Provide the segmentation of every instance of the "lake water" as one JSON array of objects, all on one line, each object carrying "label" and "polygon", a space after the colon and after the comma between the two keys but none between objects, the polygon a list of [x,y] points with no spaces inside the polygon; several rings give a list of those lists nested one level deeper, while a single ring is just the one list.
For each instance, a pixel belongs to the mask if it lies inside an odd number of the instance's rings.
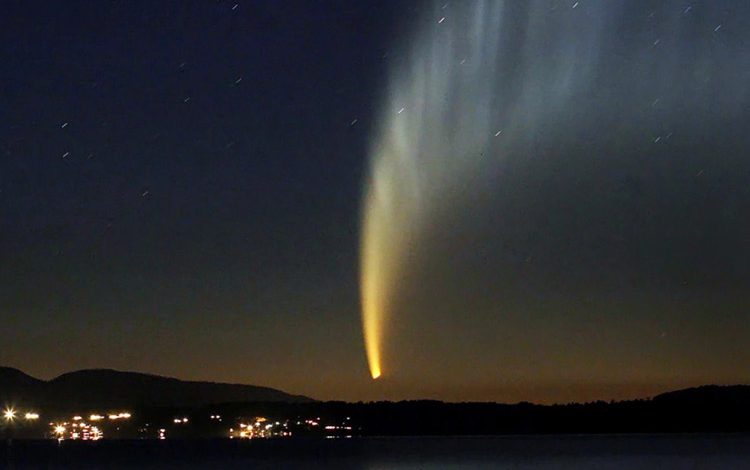
[{"label": "lake water", "polygon": [[264,441],[200,440],[66,442],[59,445],[53,441],[15,441],[2,447],[0,465],[12,468],[284,468],[321,469],[409,469],[512,468],[527,469],[588,468],[606,469],[683,468],[750,468],[750,435],[581,435],[567,436],[444,437],[362,438],[334,440],[304,439],[268,440]]}]

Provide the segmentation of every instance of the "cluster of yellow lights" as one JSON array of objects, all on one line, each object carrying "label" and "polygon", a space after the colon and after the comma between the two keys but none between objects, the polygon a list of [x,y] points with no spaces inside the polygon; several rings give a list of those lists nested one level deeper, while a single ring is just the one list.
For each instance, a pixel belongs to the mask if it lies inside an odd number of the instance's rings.
[{"label": "cluster of yellow lights", "polygon": [[241,423],[239,432],[235,432],[234,428],[229,428],[229,435],[230,439],[237,437],[241,439],[266,438],[278,436],[279,437],[288,437],[292,435],[290,431],[285,430],[279,431],[273,429],[276,428],[282,427],[286,430],[287,425],[278,421],[274,422],[269,422],[265,417],[255,418],[254,423]]},{"label": "cluster of yellow lights", "polygon": [[[55,438],[61,441],[66,439],[75,440],[98,440],[103,438],[103,430],[96,425],[88,423],[82,415],[74,415],[69,423],[68,421],[55,423],[53,422],[48,423],[52,429],[52,433]],[[106,416],[96,413],[88,415],[88,421],[95,422],[101,421],[107,418],[114,420],[129,419],[132,415],[128,412],[117,412]],[[38,413],[28,412],[24,417],[29,420],[35,420],[39,418]],[[8,410],[6,410],[6,416],[8,416]]]},{"label": "cluster of yellow lights", "polygon": [[59,423],[50,423],[55,437],[59,442],[65,439],[78,440],[91,440],[95,441],[103,438],[103,432],[99,427],[91,425],[83,421],[81,416],[76,416],[72,419],[77,422],[71,423],[67,422]]}]

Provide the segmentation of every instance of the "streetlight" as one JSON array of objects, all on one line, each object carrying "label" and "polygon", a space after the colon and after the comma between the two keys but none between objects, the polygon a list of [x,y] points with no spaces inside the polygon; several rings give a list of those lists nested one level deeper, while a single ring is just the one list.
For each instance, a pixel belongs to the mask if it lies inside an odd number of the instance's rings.
[{"label": "streetlight", "polygon": [[15,419],[16,417],[16,412],[14,409],[10,408],[6,408],[4,411],[4,417],[6,421],[11,421]]},{"label": "streetlight", "polygon": [[7,466],[12,468],[12,451],[13,425],[11,424],[14,420],[16,416],[16,412],[14,408],[6,407],[3,413],[3,417],[8,425],[6,428],[7,444],[6,450],[7,460]]}]

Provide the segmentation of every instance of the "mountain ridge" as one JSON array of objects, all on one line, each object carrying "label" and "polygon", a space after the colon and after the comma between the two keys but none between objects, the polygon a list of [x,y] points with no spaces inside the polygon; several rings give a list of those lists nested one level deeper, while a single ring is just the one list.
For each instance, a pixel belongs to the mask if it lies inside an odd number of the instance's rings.
[{"label": "mountain ridge", "polygon": [[111,369],[84,369],[63,373],[49,380],[38,379],[18,369],[10,367],[0,367],[0,401],[7,403],[21,402],[41,406],[70,407],[167,406],[199,406],[230,402],[277,402],[300,403],[316,401],[308,397],[291,394],[271,387],[243,384],[202,381],[188,381],[161,375]]}]

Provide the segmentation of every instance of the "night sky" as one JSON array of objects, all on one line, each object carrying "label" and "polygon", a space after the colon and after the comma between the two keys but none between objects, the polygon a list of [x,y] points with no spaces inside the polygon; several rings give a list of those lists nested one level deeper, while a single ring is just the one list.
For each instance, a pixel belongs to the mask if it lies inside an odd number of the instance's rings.
[{"label": "night sky", "polygon": [[[372,382],[365,357],[360,310],[360,248],[363,193],[376,144],[391,111],[408,118],[411,107],[386,109],[413,76],[405,71],[422,45],[473,9],[473,1],[432,4],[408,1],[232,1],[130,1],[2,2],[0,17],[0,362],[45,379],[78,368],[116,368],[194,379],[265,385],[318,398],[356,400],[422,398],[543,402],[636,397],[696,384],[750,382],[750,311],[750,4],[744,1],[533,1],[507,4],[487,60],[498,63],[492,74],[477,73],[472,81],[450,83],[438,124],[411,126],[408,131],[451,143],[413,159],[418,183],[429,186],[430,212],[407,248],[386,340],[387,375]],[[465,149],[467,111],[485,105],[495,122],[473,127],[492,137],[469,151],[483,158],[460,182],[444,179],[448,161]],[[425,68],[428,85],[465,62],[452,51],[447,62]],[[470,34],[454,25],[453,35]]]}]

